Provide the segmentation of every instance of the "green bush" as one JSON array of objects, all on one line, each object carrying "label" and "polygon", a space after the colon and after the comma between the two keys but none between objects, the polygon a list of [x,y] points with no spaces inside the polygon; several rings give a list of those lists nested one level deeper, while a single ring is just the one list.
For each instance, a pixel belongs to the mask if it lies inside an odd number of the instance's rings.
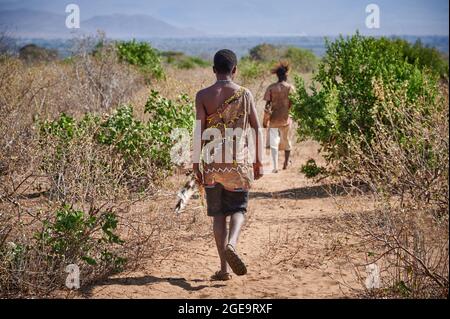
[{"label": "green bush", "polygon": [[172,64],[179,60],[184,58],[185,56],[186,55],[182,52],[176,51],[163,51],[162,53],[161,51],[161,56],[164,58],[166,63],[171,64]]},{"label": "green bush", "polygon": [[[136,188],[138,183],[149,170],[146,163],[135,153],[129,154],[118,137],[113,146],[106,143],[107,137],[103,136],[105,130],[104,125],[108,122],[109,118],[104,119],[96,115],[88,114],[79,120],[63,113],[55,121],[46,121],[40,124],[39,140],[41,155],[40,169],[48,176],[50,183],[49,195],[54,200],[59,200],[66,203],[85,202],[89,203],[93,200],[100,200],[125,196],[132,188]],[[149,177],[146,184],[150,185]]]},{"label": "green bush", "polygon": [[[449,131],[448,88],[444,85],[438,97],[431,103],[425,98],[419,98],[413,102],[409,101],[406,93],[407,86],[401,89],[386,88],[381,82],[376,82],[373,86],[378,98],[376,104],[377,112],[373,129],[373,141],[368,145],[363,138],[353,140],[349,146],[349,155],[345,160],[345,170],[338,180],[345,181],[347,192],[361,194],[361,185],[369,191],[370,201],[374,210],[370,213],[346,207],[345,211],[357,212],[355,217],[344,217],[342,221],[347,234],[353,234],[352,247],[360,251],[371,252],[368,256],[367,265],[375,261],[380,267],[380,272],[384,273],[380,289],[367,290],[365,283],[361,281],[361,293],[370,298],[447,298],[449,286],[448,282],[449,206],[449,185],[448,181],[449,163]],[[436,258],[424,258],[431,250]]]},{"label": "green bush", "polygon": [[98,135],[98,141],[101,143],[114,146],[124,157],[131,160],[136,159],[148,159],[152,162],[154,166],[161,170],[170,171],[172,167],[170,152],[174,144],[172,137],[172,133],[175,128],[184,129],[191,132],[193,128],[194,120],[193,103],[187,95],[183,94],[175,101],[170,100],[161,96],[157,91],[152,90],[145,106],[144,112],[149,115],[149,119],[146,123],[135,119],[133,113],[133,108],[129,106],[120,107],[107,121],[101,124],[102,129]]},{"label": "green bush", "polygon": [[149,155],[149,148],[151,144],[150,137],[146,128],[145,124],[140,121],[135,119],[133,112],[133,107],[129,105],[125,105],[120,107],[105,121],[100,124],[100,128],[96,136],[98,142],[105,145],[112,146],[128,161],[132,161],[138,158],[147,158]]},{"label": "green bush", "polygon": [[130,168],[135,168],[148,160],[157,170],[170,171],[172,167],[170,155],[170,151],[174,144],[171,135],[174,128],[187,129],[190,133],[193,129],[194,119],[193,104],[187,95],[181,95],[175,102],[160,96],[158,92],[152,90],[145,106],[145,113],[149,115],[149,120],[145,122],[136,119],[133,111],[133,107],[129,105],[122,106],[105,119],[89,114],[79,121],[63,113],[56,121],[46,121],[41,124],[41,138],[44,142],[50,138],[52,147],[56,150],[53,159],[65,158],[71,141],[76,138],[85,138],[93,140],[100,145],[108,146],[125,161],[125,165]]},{"label": "green bush", "polygon": [[173,101],[160,96],[158,92],[152,90],[145,106],[145,112],[150,115],[150,119],[147,124],[150,137],[154,143],[151,149],[151,158],[160,166],[166,169],[170,170],[172,166],[170,152],[174,144],[172,134],[175,128],[187,130],[189,133],[192,132],[195,119],[193,101],[185,94],[180,95],[176,101]]},{"label": "green bush", "polygon": [[[244,66],[253,67],[253,69],[258,69],[260,68],[270,70],[273,64],[281,60],[285,60],[289,62],[293,70],[299,72],[312,72],[317,66],[319,60],[315,54],[312,51],[292,46],[276,46],[269,44],[262,44],[250,49],[248,57],[244,57],[241,62]],[[252,72],[256,75],[261,75],[257,72]]]},{"label": "green bush", "polygon": [[[312,95],[308,94],[302,79],[297,76],[296,81],[297,93],[291,98],[294,106],[292,111],[294,119],[300,123],[298,131],[301,138],[312,137],[321,143],[329,162],[343,162],[348,152],[348,143],[363,135],[365,141],[370,144],[373,134],[374,117],[378,111],[375,106],[378,98],[374,88],[374,82],[379,81],[385,86],[395,90],[399,90],[406,87],[405,93],[408,101],[413,102],[418,99],[425,99],[429,102],[421,105],[431,105],[436,95],[437,75],[425,70],[418,65],[409,63],[398,49],[398,45],[394,41],[384,38],[377,39],[357,34],[346,39],[342,37],[332,43],[327,42],[327,51],[323,60],[320,64],[311,87]],[[396,121],[400,122],[403,120],[400,116]]]},{"label": "green bush", "polygon": [[98,136],[98,142],[108,145],[113,145],[125,158],[132,159],[148,159],[152,162],[154,166],[161,170],[170,171],[172,167],[170,152],[174,144],[172,137],[172,133],[175,128],[184,129],[191,132],[193,128],[194,120],[193,103],[187,95],[182,95],[175,101],[160,96],[159,92],[152,90],[145,106],[144,112],[150,116],[148,122],[142,122],[135,119],[133,113],[133,108],[130,106],[124,106],[120,108],[105,122],[101,124],[102,129]]},{"label": "green bush", "polygon": [[427,68],[434,72],[438,74],[444,79],[448,79],[449,73],[449,69],[448,58],[445,58],[443,54],[436,49],[424,46],[420,39],[413,44],[401,39],[397,39],[394,43],[398,46],[399,50],[408,63],[418,65],[422,69]]},{"label": "green bush", "polygon": [[98,212],[90,215],[66,205],[56,211],[54,220],[46,221],[42,230],[37,232],[35,236],[39,245],[43,245],[50,248],[48,257],[67,263],[75,263],[80,266],[79,262],[82,261],[88,265],[95,266],[101,263],[105,263],[114,269],[119,270],[124,264],[126,260],[117,255],[111,250],[114,245],[121,245],[123,242],[115,232],[117,228],[118,222],[117,216],[112,212]]},{"label": "green bush", "polygon": [[300,170],[304,175],[305,173],[306,178],[313,178],[325,173],[325,169],[322,167],[317,166],[316,160],[310,159],[306,162],[306,164],[301,166]]},{"label": "green bush", "polygon": [[241,79],[244,83],[248,83],[248,81],[260,78],[265,74],[269,74],[270,67],[268,64],[258,61],[251,59],[247,57],[241,59],[238,66],[238,72]]},{"label": "green bush", "polygon": [[57,290],[61,291],[67,281],[67,266],[76,265],[80,271],[79,275],[80,283],[82,287],[117,272],[122,271],[128,262],[133,262],[133,256],[128,252],[133,249],[118,236],[118,210],[110,208],[96,209],[91,209],[87,212],[76,209],[68,205],[58,204],[52,208],[40,210],[32,222],[16,221],[17,235],[9,236],[6,244],[0,240],[0,261],[1,269],[0,282],[1,286],[0,293],[1,297],[10,296],[36,296],[47,297]]},{"label": "green bush", "polygon": [[250,60],[265,62],[278,60],[280,57],[280,48],[270,44],[264,43],[259,45],[258,45],[250,49],[249,54]]},{"label": "green bush", "polygon": [[210,65],[210,63],[198,57],[192,56],[188,56],[181,52],[173,51],[166,51],[161,54],[164,58],[166,63],[173,65],[180,69],[193,69],[197,67],[206,67]]},{"label": "green bush", "polygon": [[133,40],[126,42],[118,42],[116,46],[117,46],[119,59],[132,65],[136,66],[145,73],[153,76],[157,78],[164,78],[164,71],[161,64],[161,58],[159,52],[155,49],[151,47],[148,43],[144,42],[138,42]]},{"label": "green bush", "polygon": [[301,171],[306,177],[307,178],[313,178],[318,176],[321,174],[325,173],[325,169],[322,167],[317,166],[317,164],[314,159],[309,159],[305,165],[302,165],[301,170]]},{"label": "green bush", "polygon": [[209,65],[209,63],[198,58],[194,57],[188,57],[184,59],[180,61],[179,61],[175,64],[178,68],[183,69],[193,69],[197,67],[205,67]]},{"label": "green bush", "polygon": [[318,63],[318,59],[316,55],[312,51],[304,49],[293,47],[288,47],[283,54],[282,59],[289,61],[294,69],[301,72],[312,72],[316,68]]},{"label": "green bush", "polygon": [[[97,209],[91,209],[88,213],[63,204],[57,204],[56,208],[40,209],[33,220],[25,222],[21,220],[15,223],[17,230],[7,233],[2,239],[9,241],[0,241],[0,261],[1,269],[0,276],[0,296],[47,296],[57,289],[62,289],[67,278],[66,267],[72,264],[78,266],[80,273],[80,284],[83,286],[122,270],[129,261],[129,247],[118,235],[118,221],[117,212],[111,208]],[[10,222],[7,218],[2,220],[7,226]]]},{"label": "green bush", "polygon": [[201,58],[193,56],[194,57],[188,57],[188,61],[190,61],[196,65],[197,66],[202,67],[206,67],[211,66],[211,63]]}]

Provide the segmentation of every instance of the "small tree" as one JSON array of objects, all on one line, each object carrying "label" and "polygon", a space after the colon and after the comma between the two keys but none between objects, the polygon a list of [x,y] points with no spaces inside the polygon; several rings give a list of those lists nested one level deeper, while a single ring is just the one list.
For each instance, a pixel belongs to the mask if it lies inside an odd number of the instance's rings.
[{"label": "small tree", "polygon": [[164,71],[161,64],[161,60],[159,52],[155,49],[151,47],[148,43],[144,42],[138,42],[135,40],[125,42],[121,42],[117,43],[118,53],[120,60],[128,63],[132,65],[136,66],[145,73],[153,76],[157,78],[164,78]]}]

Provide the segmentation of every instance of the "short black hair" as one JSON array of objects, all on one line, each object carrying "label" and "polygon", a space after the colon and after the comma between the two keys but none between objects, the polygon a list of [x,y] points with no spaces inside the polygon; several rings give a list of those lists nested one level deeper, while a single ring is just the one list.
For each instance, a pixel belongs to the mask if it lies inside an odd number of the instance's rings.
[{"label": "short black hair", "polygon": [[222,74],[227,74],[231,73],[233,69],[237,64],[237,59],[236,55],[233,51],[226,49],[224,49],[217,52],[214,57],[214,66],[217,73]]}]

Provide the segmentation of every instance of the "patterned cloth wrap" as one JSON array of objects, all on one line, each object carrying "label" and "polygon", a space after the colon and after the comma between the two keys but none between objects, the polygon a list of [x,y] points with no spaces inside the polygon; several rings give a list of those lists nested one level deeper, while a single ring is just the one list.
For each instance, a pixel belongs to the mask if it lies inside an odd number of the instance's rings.
[{"label": "patterned cloth wrap", "polygon": [[249,124],[249,116],[253,101],[251,94],[247,89],[241,87],[233,96],[228,99],[218,108],[217,112],[207,117],[205,131],[203,136],[206,141],[203,147],[202,158],[204,185],[206,187],[210,187],[218,183],[222,184],[226,190],[233,191],[245,191],[249,190],[254,179],[252,164],[249,160],[248,136]]}]

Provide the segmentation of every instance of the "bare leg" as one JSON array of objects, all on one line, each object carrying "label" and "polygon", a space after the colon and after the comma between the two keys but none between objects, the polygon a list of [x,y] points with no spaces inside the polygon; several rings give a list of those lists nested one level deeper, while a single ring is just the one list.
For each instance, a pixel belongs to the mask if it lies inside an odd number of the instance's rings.
[{"label": "bare leg", "polygon": [[228,273],[228,265],[225,258],[225,249],[228,242],[228,237],[226,223],[226,216],[215,216],[213,222],[213,229],[217,248],[220,260],[221,268],[221,272]]},{"label": "bare leg", "polygon": [[237,243],[245,218],[244,214],[240,212],[236,213],[235,213],[231,216],[230,225],[229,235],[229,239],[228,243],[232,245],[234,247],[236,247]]},{"label": "bare leg", "polygon": [[290,155],[290,151],[285,151],[285,162],[284,160],[283,170],[286,170],[288,168]]}]

